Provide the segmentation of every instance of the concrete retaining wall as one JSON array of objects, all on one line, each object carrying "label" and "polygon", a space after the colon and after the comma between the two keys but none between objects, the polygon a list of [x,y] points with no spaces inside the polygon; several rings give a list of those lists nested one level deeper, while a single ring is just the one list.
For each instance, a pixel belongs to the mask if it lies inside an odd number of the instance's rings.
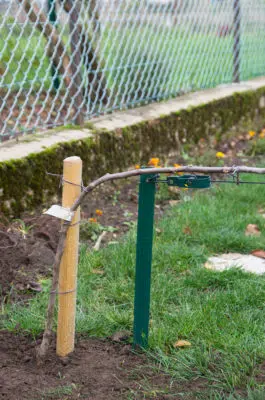
[{"label": "concrete retaining wall", "polygon": [[26,136],[18,142],[9,141],[0,145],[0,212],[11,217],[18,217],[23,211],[33,209],[39,206],[58,202],[60,193],[58,186],[58,179],[47,175],[46,171],[58,174],[62,174],[62,163],[64,158],[71,155],[76,155],[82,158],[84,165],[84,171],[83,175],[85,183],[105,173],[126,169],[136,163],[145,163],[151,156],[165,157],[170,154],[177,154],[183,144],[191,143],[195,144],[202,137],[206,138],[212,136],[219,138],[230,129],[234,128],[243,122],[251,121],[258,117],[265,120],[265,79],[255,80],[194,93],[165,102],[157,103],[140,108],[114,114],[93,120],[83,129],[72,129],[52,131],[40,135]]}]

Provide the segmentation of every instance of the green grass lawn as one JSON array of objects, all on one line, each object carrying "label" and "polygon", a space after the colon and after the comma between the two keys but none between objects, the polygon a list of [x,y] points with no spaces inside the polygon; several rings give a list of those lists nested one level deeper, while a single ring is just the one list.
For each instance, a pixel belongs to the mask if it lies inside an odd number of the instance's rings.
[{"label": "green grass lawn", "polygon": [[[264,393],[254,378],[260,363],[265,360],[265,277],[246,273],[236,269],[218,273],[202,267],[209,255],[225,252],[237,252],[248,253],[255,249],[265,249],[265,219],[258,213],[258,209],[265,206],[265,185],[242,185],[238,187],[229,185],[222,185],[191,195],[184,191],[182,202],[168,211],[166,216],[158,222],[159,231],[154,240],[150,336],[148,353],[150,357],[150,363],[155,361],[177,381],[203,378],[208,384],[208,390],[198,395],[197,399],[244,399],[255,400],[264,399]],[[102,337],[110,335],[116,331],[126,329],[132,330],[133,315],[135,253],[136,235],[134,229],[118,244],[110,245],[97,253],[82,247],[79,269],[77,313],[77,332],[91,336]],[[21,329],[37,335],[43,328],[49,285],[47,280],[44,284],[44,292],[31,299],[28,307],[18,304],[11,306],[4,306],[4,327],[13,330],[18,323]],[[260,237],[246,237],[244,233],[246,227],[249,223],[258,225],[261,231]],[[174,349],[174,342],[182,339],[190,341],[191,347],[183,349]],[[248,390],[249,394],[242,397],[234,395],[234,391],[239,388]],[[250,176],[246,178],[255,180],[260,178]],[[182,233],[188,227],[189,234]],[[104,274],[94,273],[100,269]]]}]

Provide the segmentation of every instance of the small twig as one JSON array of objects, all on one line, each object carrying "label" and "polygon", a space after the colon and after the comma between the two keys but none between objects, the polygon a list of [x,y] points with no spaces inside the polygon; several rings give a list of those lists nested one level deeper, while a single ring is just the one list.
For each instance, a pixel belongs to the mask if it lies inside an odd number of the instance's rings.
[{"label": "small twig", "polygon": [[[106,182],[120,179],[149,174],[161,174],[159,173],[173,174],[181,172],[191,173],[216,174],[250,173],[257,174],[265,174],[265,168],[255,168],[242,166],[230,167],[215,167],[185,166],[176,168],[172,167],[160,168],[154,168],[138,169],[110,174],[109,173],[91,182],[88,186],[84,187],[82,192],[71,208],[71,211],[75,212],[84,200],[88,193],[92,192],[95,188]],[[37,350],[37,359],[39,363],[43,361],[47,352],[49,345],[53,322],[56,294],[59,277],[59,269],[65,246],[66,237],[71,222],[64,222],[60,234],[53,270],[52,286],[47,311],[47,315],[45,329],[41,345]]]},{"label": "small twig", "polygon": [[96,251],[98,251],[100,247],[102,241],[105,236],[106,236],[107,232],[105,231],[104,230],[98,238],[93,248]]},{"label": "small twig", "polygon": [[124,385],[124,383],[115,375],[117,374],[112,374],[114,378],[116,378],[118,382],[122,385]]}]

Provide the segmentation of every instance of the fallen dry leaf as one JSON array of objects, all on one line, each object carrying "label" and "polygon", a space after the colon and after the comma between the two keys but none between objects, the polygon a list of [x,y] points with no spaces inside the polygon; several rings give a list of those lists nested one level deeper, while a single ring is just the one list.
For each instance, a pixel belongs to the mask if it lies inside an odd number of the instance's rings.
[{"label": "fallen dry leaf", "polygon": [[93,269],[92,272],[94,274],[103,275],[104,273],[104,271],[99,269]]},{"label": "fallen dry leaf", "polygon": [[174,348],[178,348],[189,347],[191,346],[191,343],[188,341],[184,340],[180,340],[178,341],[174,344]]},{"label": "fallen dry leaf", "polygon": [[37,292],[42,292],[42,288],[40,284],[36,282],[29,282],[31,283],[27,284],[27,289],[30,290]]},{"label": "fallen dry leaf", "polygon": [[260,258],[264,258],[265,260],[265,251],[263,250],[255,250],[250,253],[255,256]]},{"label": "fallen dry leaf", "polygon": [[260,236],[261,233],[257,225],[253,224],[248,224],[245,231],[245,235],[248,236]]},{"label": "fallen dry leaf", "polygon": [[131,335],[131,331],[126,330],[122,330],[122,331],[115,332],[111,337],[112,340],[116,342],[118,342],[127,341]]},{"label": "fallen dry leaf", "polygon": [[213,269],[213,265],[209,262],[206,262],[204,265],[205,268],[211,270]]},{"label": "fallen dry leaf", "polygon": [[169,186],[168,189],[171,193],[175,194],[179,194],[180,191],[178,187],[173,186]]},{"label": "fallen dry leaf", "polygon": [[192,235],[192,232],[189,226],[187,226],[183,229],[183,233],[187,235]]},{"label": "fallen dry leaf", "polygon": [[169,200],[169,205],[173,207],[173,206],[177,205],[180,201],[178,200]]}]

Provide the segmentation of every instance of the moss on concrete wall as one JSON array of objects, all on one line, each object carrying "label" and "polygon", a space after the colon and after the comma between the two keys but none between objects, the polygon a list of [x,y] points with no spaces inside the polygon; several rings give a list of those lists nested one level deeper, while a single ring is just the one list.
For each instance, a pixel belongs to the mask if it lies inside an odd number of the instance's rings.
[{"label": "moss on concrete wall", "polygon": [[214,135],[218,138],[230,129],[245,120],[252,120],[257,116],[265,118],[265,87],[256,91],[252,91],[235,94],[229,97],[182,111],[163,116],[157,119],[144,122],[110,132],[95,132],[92,138],[85,139],[59,144],[43,151],[18,160],[12,160],[0,163],[0,196],[1,202],[0,211],[8,216],[17,217],[25,210],[32,210],[38,206],[57,201],[60,190],[58,186],[58,178],[47,175],[46,171],[58,174],[62,174],[62,162],[65,157],[73,155],[80,156],[83,161],[83,180],[87,182],[107,172],[125,169],[134,163],[145,162],[152,156],[166,156],[173,151],[177,151],[183,142],[196,143],[201,137],[205,138]]}]

